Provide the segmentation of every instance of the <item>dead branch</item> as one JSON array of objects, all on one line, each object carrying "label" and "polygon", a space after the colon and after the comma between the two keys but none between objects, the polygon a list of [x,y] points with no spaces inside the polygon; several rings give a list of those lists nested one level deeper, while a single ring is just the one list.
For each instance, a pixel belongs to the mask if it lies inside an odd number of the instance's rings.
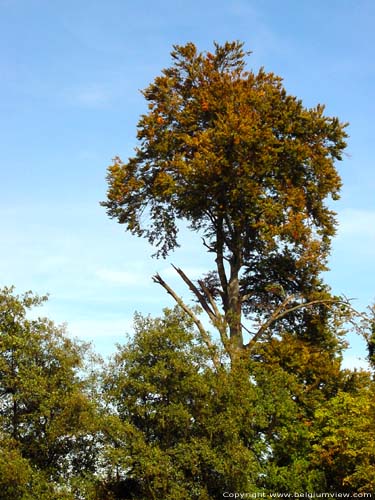
[{"label": "dead branch", "polygon": [[220,334],[220,337],[223,345],[227,350],[228,344],[228,340],[227,329],[225,320],[223,316],[220,312],[218,308],[214,298],[202,280],[199,280],[198,282],[207,297],[214,312],[215,316],[215,320],[213,323],[217,328]]},{"label": "dead branch", "polygon": [[203,295],[194,284],[180,268],[178,268],[172,264],[172,266],[180,276],[194,294],[198,300],[200,304],[209,317],[212,322],[216,322],[216,316],[214,312],[210,307],[207,302],[207,301]]},{"label": "dead branch", "polygon": [[208,333],[199,319],[196,315],[184,302],[174,291],[162,278],[159,274],[155,274],[152,278],[154,282],[162,286],[173,298],[176,302],[194,322],[198,329],[204,342],[212,354],[212,360],[214,365],[217,370],[220,368],[221,364],[217,354],[215,345],[212,342]]}]

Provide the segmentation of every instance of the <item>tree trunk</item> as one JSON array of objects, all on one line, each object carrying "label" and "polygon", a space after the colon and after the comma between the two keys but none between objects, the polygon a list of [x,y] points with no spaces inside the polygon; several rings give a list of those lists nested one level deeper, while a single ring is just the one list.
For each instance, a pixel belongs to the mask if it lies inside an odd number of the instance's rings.
[{"label": "tree trunk", "polygon": [[243,349],[243,340],[241,320],[242,313],[241,308],[241,301],[239,283],[239,270],[235,267],[231,267],[231,275],[229,281],[227,290],[228,302],[228,309],[226,312],[226,317],[229,327],[231,346],[236,351]]}]

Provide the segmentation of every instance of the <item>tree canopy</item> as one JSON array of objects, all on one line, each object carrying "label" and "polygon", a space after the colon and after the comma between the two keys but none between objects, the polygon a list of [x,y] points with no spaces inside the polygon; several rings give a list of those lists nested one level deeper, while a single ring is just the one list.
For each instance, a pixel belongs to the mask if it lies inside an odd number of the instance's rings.
[{"label": "tree canopy", "polygon": [[365,437],[373,434],[373,383],[368,375],[341,369],[338,360],[332,360],[323,348],[313,351],[303,340],[288,338],[264,344],[260,359],[249,359],[232,369],[224,363],[217,371],[211,360],[211,354],[188,315],[177,308],[166,310],[161,318],[135,316],[135,335],[118,349],[103,378],[103,393],[109,414],[106,426],[107,439],[103,462],[106,472],[103,490],[109,498],[113,498],[218,499],[225,491],[255,494],[302,492],[338,492],[373,491],[374,445]]},{"label": "tree canopy", "polygon": [[368,374],[341,369],[339,358],[323,345],[314,345],[287,332],[259,344],[253,356],[232,367],[225,362],[225,353],[217,350],[219,368],[212,361],[212,351],[195,327],[194,320],[179,307],[165,311],[161,318],[153,318],[136,315],[133,335],[103,367],[96,365],[92,385],[84,364],[87,347],[68,338],[63,330],[44,318],[28,319],[28,310],[45,300],[31,293],[17,296],[11,288],[0,290],[0,500],[124,500],[149,498],[215,500],[227,492],[241,491],[250,495],[274,493],[307,492],[367,492],[373,490],[375,450],[370,438],[374,433],[374,382]]},{"label": "tree canopy", "polygon": [[[108,197],[104,204],[110,217],[115,218],[133,234],[146,237],[157,249],[156,255],[165,256],[178,245],[178,223],[185,220],[192,230],[201,234],[205,248],[214,255],[215,267],[195,289],[187,276],[182,276],[220,331],[223,343],[233,352],[244,347],[242,316],[268,318],[280,307],[279,313],[284,313],[286,306],[297,307],[297,298],[307,301],[328,296],[320,278],[320,272],[325,269],[330,240],[335,231],[335,217],[326,200],[338,198],[341,182],[334,163],[342,158],[346,139],[345,125],[335,117],[326,116],[322,104],[308,110],[300,100],[286,92],[280,77],[261,69],[257,73],[245,70],[247,54],[240,42],[228,42],[223,45],[215,44],[213,52],[200,53],[193,43],[174,47],[172,54],[173,65],[162,72],[143,92],[150,111],[140,117],[137,136],[140,143],[133,157],[126,162],[117,157],[108,170]],[[218,300],[222,310],[222,317],[214,308]]]},{"label": "tree canopy", "polygon": [[94,469],[96,457],[95,434],[95,401],[89,398],[86,383],[80,375],[84,367],[84,357],[89,347],[66,337],[64,330],[46,318],[28,319],[29,310],[43,303],[47,298],[28,293],[18,297],[12,288],[5,288],[0,291],[0,444],[2,459],[0,463],[1,488],[0,497],[6,499],[15,498],[25,500],[33,498],[48,499],[63,498],[67,500],[74,497],[62,493],[72,477],[79,476],[82,470],[89,471]]}]

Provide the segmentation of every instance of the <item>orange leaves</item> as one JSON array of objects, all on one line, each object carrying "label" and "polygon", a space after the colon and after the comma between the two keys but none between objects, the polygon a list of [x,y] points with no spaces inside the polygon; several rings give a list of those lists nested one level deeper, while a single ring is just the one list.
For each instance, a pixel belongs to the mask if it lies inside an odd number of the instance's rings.
[{"label": "orange leaves", "polygon": [[[150,111],[142,117],[138,125],[138,135],[141,145],[129,162],[130,170],[118,173],[115,166],[109,172],[108,180],[115,193],[120,194],[119,184],[123,183],[122,193],[126,192],[122,208],[128,202],[130,211],[143,210],[148,203],[154,211],[156,232],[160,230],[164,217],[184,217],[200,224],[199,218],[205,219],[210,206],[221,208],[236,225],[236,234],[250,234],[247,227],[250,219],[252,226],[251,237],[261,239],[268,245],[281,240],[290,244],[308,247],[311,260],[318,261],[320,247],[313,252],[310,239],[332,236],[335,221],[325,207],[324,200],[328,195],[336,195],[341,182],[334,167],[331,150],[333,145],[339,153],[344,146],[342,139],[345,135],[340,124],[325,118],[323,113],[304,108],[301,101],[287,95],[280,78],[263,70],[257,73],[244,71],[245,63],[240,43],[215,47],[215,52],[198,53],[193,43],[183,47],[177,46],[173,54],[174,63],[144,91]],[[112,203],[114,217],[125,219]],[[170,206],[164,206],[166,199],[174,201]],[[164,237],[169,238],[166,229]]]},{"label": "orange leaves", "polygon": [[202,111],[208,111],[209,109],[209,105],[207,101],[205,100],[204,99],[201,103],[201,107]]}]

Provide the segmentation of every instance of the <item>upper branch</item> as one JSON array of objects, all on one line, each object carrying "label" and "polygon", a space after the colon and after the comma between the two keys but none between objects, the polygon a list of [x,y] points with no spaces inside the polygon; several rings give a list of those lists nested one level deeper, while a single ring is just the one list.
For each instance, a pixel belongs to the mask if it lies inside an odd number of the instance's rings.
[{"label": "upper branch", "polygon": [[298,304],[292,307],[286,307],[290,302],[295,299],[295,296],[291,295],[284,300],[275,310],[267,320],[265,323],[263,323],[250,341],[245,347],[245,349],[251,349],[255,344],[272,324],[278,320],[281,319],[290,313],[299,309],[311,307],[318,304],[328,305],[331,304],[342,304],[347,307],[351,307],[347,300],[337,299],[319,299],[304,303]]},{"label": "upper branch", "polygon": [[154,282],[160,284],[173,298],[176,302],[194,322],[198,329],[204,342],[209,349],[212,354],[212,360],[214,365],[217,370],[219,369],[221,365],[217,352],[216,346],[212,342],[210,337],[208,333],[203,326],[203,325],[192,309],[187,306],[181,298],[174,291],[162,278],[159,274],[155,274],[152,278]]}]

